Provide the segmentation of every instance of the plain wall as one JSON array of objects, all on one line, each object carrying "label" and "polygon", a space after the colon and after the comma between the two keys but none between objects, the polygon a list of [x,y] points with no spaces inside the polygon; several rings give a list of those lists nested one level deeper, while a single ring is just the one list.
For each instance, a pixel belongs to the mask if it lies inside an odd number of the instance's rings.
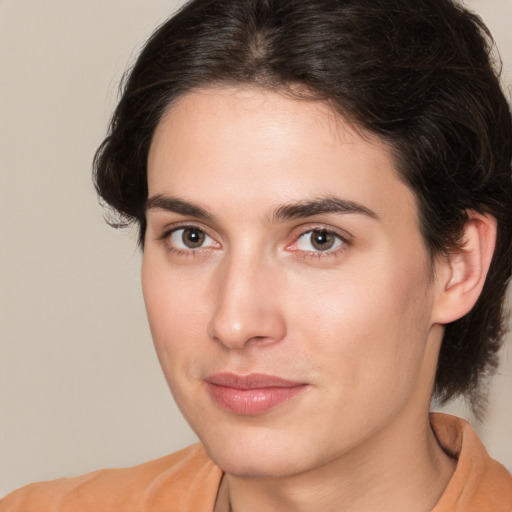
[{"label": "plain wall", "polygon": [[[96,147],[100,143],[117,96],[117,87],[121,74],[149,33],[175,9],[179,2],[159,0],[0,0],[0,113],[1,223],[0,414],[0,496],[28,482],[83,473],[97,468],[133,465],[163,455],[196,441],[174,405],[157,362],[147,326],[139,282],[140,255],[132,232],[116,232],[105,225],[90,179],[91,160]],[[491,454],[512,469],[512,357],[509,342],[500,372],[491,387],[491,406],[486,426],[475,424]],[[504,58],[507,84],[512,84],[512,0],[472,0],[465,3],[481,13],[493,31]]]}]

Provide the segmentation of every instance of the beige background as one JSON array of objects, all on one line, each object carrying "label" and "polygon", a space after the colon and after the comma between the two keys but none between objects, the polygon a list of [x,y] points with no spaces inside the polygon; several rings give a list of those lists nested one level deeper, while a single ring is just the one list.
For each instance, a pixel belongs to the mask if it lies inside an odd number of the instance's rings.
[{"label": "beige background", "polygon": [[[0,0],[0,130],[1,222],[0,415],[0,495],[31,481],[83,473],[100,467],[132,465],[183,447],[195,439],[175,408],[154,355],[143,308],[139,280],[140,257],[132,234],[116,232],[105,226],[90,180],[90,159],[101,140],[116,98],[118,81],[134,51],[179,2],[159,0]],[[503,355],[501,374],[493,381],[491,409],[487,426],[476,425],[491,453],[512,469],[512,351],[509,346]],[[467,4],[482,14],[494,33],[505,60],[507,84],[512,85],[512,0],[467,0]]]}]

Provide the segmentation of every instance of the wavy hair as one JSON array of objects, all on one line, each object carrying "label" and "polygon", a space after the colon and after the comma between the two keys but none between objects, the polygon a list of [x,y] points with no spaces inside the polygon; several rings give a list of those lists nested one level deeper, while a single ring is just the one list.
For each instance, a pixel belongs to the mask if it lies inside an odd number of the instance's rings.
[{"label": "wavy hair", "polygon": [[493,215],[498,221],[497,245],[485,286],[474,309],[462,318],[446,326],[435,380],[435,396],[441,404],[460,394],[470,399],[475,410],[481,402],[480,384],[494,371],[504,330],[504,299],[512,267],[512,126],[510,108],[499,86],[499,67],[493,59],[493,39],[480,18],[452,0],[257,0],[193,0],[160,26],[149,39],[123,83],[121,98],[111,120],[108,135],[97,151],[94,162],[94,179],[99,196],[118,216],[111,222],[119,226],[135,222],[139,225],[140,242],[143,247],[146,222],[144,209],[147,196],[147,157],[153,134],[164,112],[183,94],[211,84],[240,84],[262,87],[309,99],[329,102],[339,113],[364,131],[376,135],[392,148],[400,174],[417,198],[420,229],[431,256],[445,255],[460,247],[468,210]]}]

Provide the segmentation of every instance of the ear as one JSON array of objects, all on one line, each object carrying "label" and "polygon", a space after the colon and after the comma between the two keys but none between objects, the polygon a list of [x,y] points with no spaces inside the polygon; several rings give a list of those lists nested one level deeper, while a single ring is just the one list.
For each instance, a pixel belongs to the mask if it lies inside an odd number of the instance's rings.
[{"label": "ear", "polygon": [[438,283],[436,296],[432,312],[432,323],[447,324],[460,318],[471,310],[481,293],[493,255],[496,240],[497,222],[493,216],[480,214],[473,211],[468,211],[469,219],[464,229],[463,244],[461,248],[444,259],[436,263],[436,279]]}]

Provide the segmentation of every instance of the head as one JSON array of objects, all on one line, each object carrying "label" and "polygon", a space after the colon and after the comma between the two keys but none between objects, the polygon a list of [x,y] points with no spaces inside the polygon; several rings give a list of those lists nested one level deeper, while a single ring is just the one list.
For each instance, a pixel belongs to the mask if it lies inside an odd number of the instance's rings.
[{"label": "head", "polygon": [[[333,116],[331,130],[341,122],[342,142],[355,136],[363,154],[371,146],[385,152],[387,166],[404,188],[403,204],[410,204],[411,217],[424,250],[425,273],[433,283],[438,263],[464,253],[465,233],[475,219],[492,218],[497,228],[494,256],[478,299],[470,310],[442,323],[443,333],[431,390],[441,403],[462,394],[478,405],[482,381],[494,370],[503,332],[505,290],[512,270],[512,131],[510,111],[493,67],[491,38],[480,19],[449,0],[343,0],[196,0],[187,4],[153,34],[124,82],[122,97],[112,119],[109,135],[97,152],[95,163],[96,188],[105,202],[120,215],[118,224],[137,223],[143,250],[147,232],[148,166],[152,146],[154,167],[160,160],[158,149],[172,139],[177,120],[193,119],[199,104],[211,118],[216,115],[212,96],[224,113],[245,102],[252,113],[268,104],[292,117],[300,104],[307,115]],[[278,95],[283,102],[272,105]],[[183,114],[192,108],[190,118]]]}]

